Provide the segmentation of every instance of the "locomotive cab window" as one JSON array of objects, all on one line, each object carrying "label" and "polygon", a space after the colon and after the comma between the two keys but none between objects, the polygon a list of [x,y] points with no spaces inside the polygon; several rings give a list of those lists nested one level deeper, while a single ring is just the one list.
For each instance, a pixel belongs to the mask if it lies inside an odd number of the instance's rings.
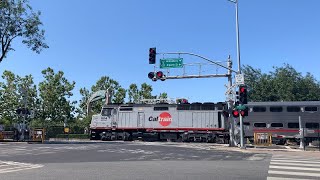
[{"label": "locomotive cab window", "polygon": [[305,111],[317,111],[317,107],[313,106],[308,106],[310,107],[305,107]]},{"label": "locomotive cab window", "polygon": [[319,127],[319,123],[306,123],[306,128],[311,129],[318,129]]},{"label": "locomotive cab window", "polygon": [[300,112],[300,107],[296,106],[288,106],[287,108],[287,112]]},{"label": "locomotive cab window", "polygon": [[280,106],[273,106],[275,107],[270,107],[270,112],[282,112],[283,108]]},{"label": "locomotive cab window", "polygon": [[283,127],[283,123],[271,123],[271,127]]},{"label": "locomotive cab window", "polygon": [[266,123],[254,123],[254,127],[266,127]]},{"label": "locomotive cab window", "polygon": [[266,112],[266,107],[260,106],[254,106],[253,108],[253,112]]},{"label": "locomotive cab window", "polygon": [[102,116],[110,116],[112,114],[112,110],[114,109],[110,108],[104,108],[101,113]]},{"label": "locomotive cab window", "polygon": [[299,123],[288,123],[288,128],[299,128]]}]

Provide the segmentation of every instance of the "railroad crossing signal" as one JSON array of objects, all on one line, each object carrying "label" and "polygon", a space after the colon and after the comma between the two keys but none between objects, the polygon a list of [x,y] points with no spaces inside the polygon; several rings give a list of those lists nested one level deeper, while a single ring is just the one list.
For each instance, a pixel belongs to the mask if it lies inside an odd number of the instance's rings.
[{"label": "railroad crossing signal", "polygon": [[239,111],[236,109],[235,108],[232,112],[233,117],[237,118],[238,116],[239,118]]},{"label": "railroad crossing signal", "polygon": [[155,48],[150,48],[149,51],[149,64],[155,64],[156,62],[156,48],[154,47]]},{"label": "railroad crossing signal", "polygon": [[239,88],[239,100],[241,104],[246,104],[248,103],[247,96],[247,86],[245,85],[240,85]]}]

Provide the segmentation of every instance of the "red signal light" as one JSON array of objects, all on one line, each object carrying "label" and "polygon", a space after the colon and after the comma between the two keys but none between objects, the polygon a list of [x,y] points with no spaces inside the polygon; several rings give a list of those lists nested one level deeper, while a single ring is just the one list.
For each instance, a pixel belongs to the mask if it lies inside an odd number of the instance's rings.
[{"label": "red signal light", "polygon": [[245,93],[245,88],[243,87],[241,87],[240,90],[241,93]]},{"label": "red signal light", "polygon": [[245,116],[245,112],[241,110],[240,113],[243,118]]},{"label": "red signal light", "polygon": [[232,113],[233,117],[237,118],[238,116],[239,118],[239,112],[237,110],[233,110]]},{"label": "red signal light", "polygon": [[159,79],[163,77],[163,72],[162,71],[158,71],[156,74],[157,78]]}]

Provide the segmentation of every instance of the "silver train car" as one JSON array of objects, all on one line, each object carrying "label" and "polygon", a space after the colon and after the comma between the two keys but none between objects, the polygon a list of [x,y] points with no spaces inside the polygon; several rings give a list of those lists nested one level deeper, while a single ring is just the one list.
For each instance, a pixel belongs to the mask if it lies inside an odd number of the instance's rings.
[{"label": "silver train car", "polygon": [[[319,138],[320,130],[319,131],[320,115],[320,101],[301,101],[297,102],[250,102],[246,105],[249,107],[249,115],[243,119],[244,131],[244,136],[252,141],[253,139],[254,133],[271,133],[274,141],[279,144],[285,144],[288,139],[295,140],[300,139],[299,131],[300,129],[299,116],[301,120],[301,125],[303,129],[304,135],[306,142],[310,142]],[[239,127],[239,121],[240,120],[236,119],[237,124]]]},{"label": "silver train car", "polygon": [[91,139],[102,140],[135,140],[140,139],[150,141],[159,141],[163,140],[180,141],[220,142],[223,143],[228,143],[228,132],[229,126],[227,122],[227,118],[223,116],[223,111],[225,107],[226,103],[198,103],[174,104],[161,103],[157,104],[110,104],[104,105],[100,114],[93,116],[90,126],[90,133]]}]

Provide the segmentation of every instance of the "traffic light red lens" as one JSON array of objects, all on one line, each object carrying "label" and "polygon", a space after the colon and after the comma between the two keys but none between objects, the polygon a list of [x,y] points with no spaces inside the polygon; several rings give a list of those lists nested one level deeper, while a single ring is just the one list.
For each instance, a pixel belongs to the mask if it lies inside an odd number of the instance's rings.
[{"label": "traffic light red lens", "polygon": [[161,71],[157,72],[157,76],[158,78],[162,78],[163,77],[163,73],[164,72]]},{"label": "traffic light red lens", "polygon": [[245,92],[245,88],[243,87],[241,87],[240,90],[241,93],[244,93]]},{"label": "traffic light red lens", "polygon": [[244,111],[240,111],[241,116],[245,116],[245,112]]},{"label": "traffic light red lens", "polygon": [[239,112],[237,111],[233,111],[233,115],[236,116],[240,115],[239,114]]}]

